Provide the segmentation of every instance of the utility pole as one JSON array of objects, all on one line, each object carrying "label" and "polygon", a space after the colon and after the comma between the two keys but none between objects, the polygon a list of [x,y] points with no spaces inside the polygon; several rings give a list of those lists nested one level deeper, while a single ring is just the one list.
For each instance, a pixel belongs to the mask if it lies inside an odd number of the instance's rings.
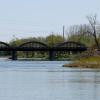
[{"label": "utility pole", "polygon": [[63,41],[65,37],[65,26],[63,26]]},{"label": "utility pole", "polygon": [[52,44],[52,48],[54,44],[53,37],[53,31],[51,36]]},{"label": "utility pole", "polygon": [[14,42],[13,40],[14,46],[16,46],[16,36],[14,35],[13,34],[13,38]]}]

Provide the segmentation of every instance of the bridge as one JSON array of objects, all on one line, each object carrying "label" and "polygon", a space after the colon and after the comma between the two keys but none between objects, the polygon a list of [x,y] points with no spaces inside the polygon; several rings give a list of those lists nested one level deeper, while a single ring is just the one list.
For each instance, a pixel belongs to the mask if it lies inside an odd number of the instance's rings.
[{"label": "bridge", "polygon": [[76,42],[70,41],[65,42],[61,43],[59,43],[53,46],[49,46],[48,44],[42,42],[36,41],[29,41],[31,42],[27,42],[22,44],[18,46],[13,46],[4,42],[0,42],[0,51],[10,51],[11,53],[11,59],[13,60],[17,60],[17,52],[20,51],[24,51],[22,52],[26,51],[30,51],[29,52],[33,51],[33,52],[37,51],[50,52],[48,53],[49,57],[49,60],[54,60],[55,53],[54,55],[54,53],[59,51],[62,52],[66,51],[77,52],[82,52],[87,50],[87,48],[84,44]]}]

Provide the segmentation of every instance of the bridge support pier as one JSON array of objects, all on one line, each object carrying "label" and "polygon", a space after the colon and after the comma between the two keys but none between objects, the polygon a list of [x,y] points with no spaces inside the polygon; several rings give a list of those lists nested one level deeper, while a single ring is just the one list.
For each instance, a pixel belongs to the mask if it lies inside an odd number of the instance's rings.
[{"label": "bridge support pier", "polygon": [[49,53],[49,60],[52,61],[56,58],[55,57],[54,51],[50,50]]},{"label": "bridge support pier", "polygon": [[13,49],[12,54],[12,60],[17,60],[17,51],[14,51]]}]

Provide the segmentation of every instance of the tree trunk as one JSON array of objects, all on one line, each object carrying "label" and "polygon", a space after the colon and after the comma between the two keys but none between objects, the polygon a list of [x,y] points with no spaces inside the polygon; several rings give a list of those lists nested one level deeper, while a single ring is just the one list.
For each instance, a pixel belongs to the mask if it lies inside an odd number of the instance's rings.
[{"label": "tree trunk", "polygon": [[98,50],[99,49],[100,50],[99,44],[96,36],[94,36],[95,40],[95,42]]}]

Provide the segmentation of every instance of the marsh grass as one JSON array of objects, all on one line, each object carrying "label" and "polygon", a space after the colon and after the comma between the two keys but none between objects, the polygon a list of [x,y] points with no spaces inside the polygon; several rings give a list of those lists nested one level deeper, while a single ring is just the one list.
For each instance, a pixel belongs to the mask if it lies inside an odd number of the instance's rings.
[{"label": "marsh grass", "polygon": [[100,68],[100,56],[94,56],[94,57],[80,58],[80,59],[69,64],[65,64],[64,67],[73,67],[86,68]]}]

